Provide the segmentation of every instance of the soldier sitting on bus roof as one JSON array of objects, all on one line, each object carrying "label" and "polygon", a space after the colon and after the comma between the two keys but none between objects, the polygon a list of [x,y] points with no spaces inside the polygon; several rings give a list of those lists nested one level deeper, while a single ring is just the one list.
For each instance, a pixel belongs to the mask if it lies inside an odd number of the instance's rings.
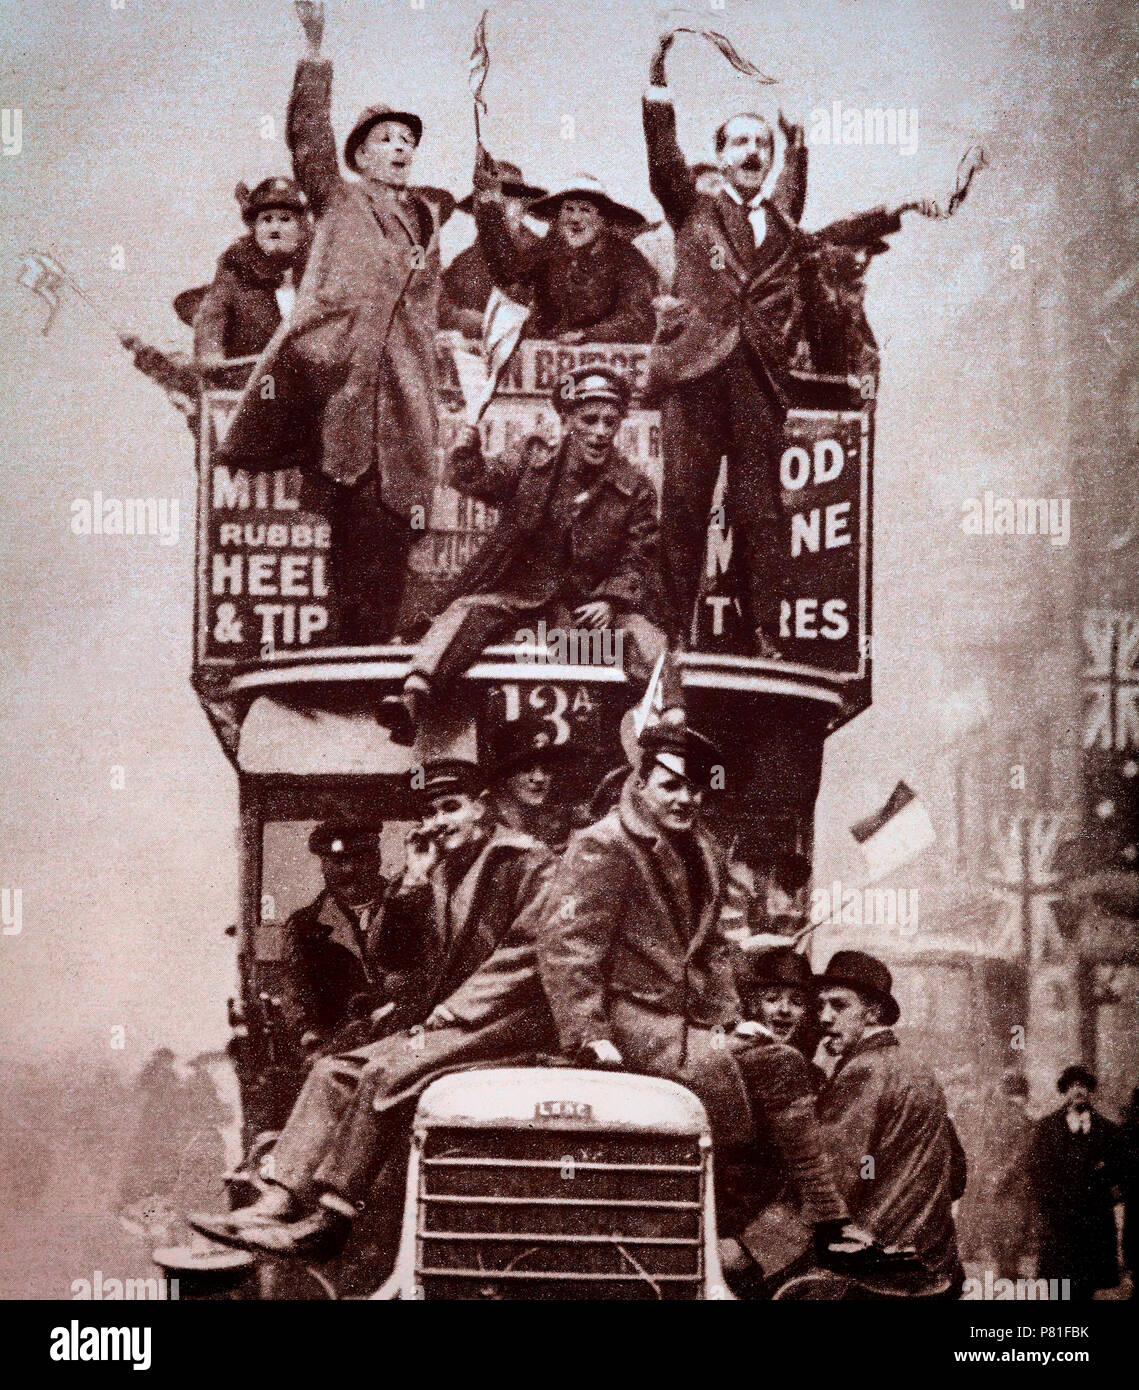
[{"label": "soldier sitting on bus roof", "polygon": [[[480,338],[484,311],[495,286],[480,237],[475,242],[457,255],[442,275],[443,292],[440,302],[440,328],[447,330],[455,330],[473,338]],[[502,209],[507,230],[519,246],[529,249],[541,239],[525,225],[528,203],[547,194],[547,189],[525,182],[520,167],[507,161],[498,161],[498,172],[501,179]],[[473,216],[476,193],[473,191],[457,203],[456,210]]]},{"label": "soldier sitting on bus roof", "polygon": [[309,836],[308,849],[319,858],[325,886],[311,903],[293,913],[285,923],[285,968],[292,1020],[302,1034],[306,1049],[314,1050],[330,1043],[351,1023],[362,1021],[386,996],[384,974],[371,957],[369,938],[381,910],[387,883],[382,874],[379,837],[383,823],[363,825],[342,820],[320,823]]},{"label": "soldier sitting on bus roof", "polygon": [[551,193],[529,204],[527,215],[550,223],[551,229],[545,237],[525,244],[511,231],[500,195],[501,178],[492,159],[480,145],[475,177],[475,215],[481,245],[494,282],[513,298],[533,308],[525,329],[527,337],[554,339],[567,343],[598,342],[650,342],[655,324],[652,301],[658,290],[657,275],[630,238],[649,226],[643,215],[611,198],[600,181],[589,174],[578,174]]},{"label": "soldier sitting on bus roof", "polygon": [[455,487],[503,509],[496,529],[455,582],[453,600],[434,621],[413,658],[402,696],[386,697],[377,716],[398,743],[411,743],[421,716],[480,655],[488,643],[523,632],[539,633],[538,619],[549,617],[548,631],[596,634],[595,649],[606,663],[621,666],[632,681],[643,683],[668,641],[652,620],[661,605],[657,561],[658,524],[653,484],[615,448],[615,437],[629,409],[630,389],[624,374],[612,367],[591,364],[566,373],[551,398],[562,419],[563,439],[553,454],[541,439],[532,436],[523,446],[520,459],[509,462],[484,458],[475,428],[462,433],[450,459]]},{"label": "soldier sitting on bus roof", "polygon": [[[403,1011],[403,1024],[420,1025],[347,1053],[316,1062],[273,1151],[273,1182],[253,1206],[223,1215],[193,1215],[189,1224],[221,1242],[276,1255],[319,1257],[342,1245],[404,1121],[404,1101],[418,1093],[439,1066],[491,1060],[549,1040],[547,1018],[534,975],[532,938],[517,949],[510,935],[517,920],[538,895],[553,861],[547,849],[529,836],[494,825],[486,810],[484,773],[475,764],[444,758],[423,768],[424,821],[409,835],[407,870],[388,893],[376,956],[395,968],[419,972],[425,986]],[[529,982],[534,987],[516,1015],[507,1008],[517,989]]]},{"label": "soldier sitting on bus roof", "polygon": [[254,356],[263,350],[282,321],[289,317],[307,260],[310,230],[306,199],[295,181],[282,176],[263,179],[251,192],[243,182],[234,190],[248,233],[232,243],[220,257],[213,283],[202,291],[193,321],[195,356],[206,361]]}]

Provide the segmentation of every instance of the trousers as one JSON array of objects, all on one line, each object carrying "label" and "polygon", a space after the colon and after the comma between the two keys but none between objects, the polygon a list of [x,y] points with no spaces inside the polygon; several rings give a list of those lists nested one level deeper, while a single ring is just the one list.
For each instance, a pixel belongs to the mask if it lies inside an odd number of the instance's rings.
[{"label": "trousers", "polygon": [[734,537],[736,569],[743,582],[739,597],[749,629],[759,631],[777,645],[782,581],[779,485],[779,460],[782,447],[783,413],[764,383],[749,350],[741,343],[723,363],[702,378],[676,386],[662,401],[663,467],[661,529],[663,578],[677,641],[688,643],[704,570],[710,509],[722,462],[726,462],[725,506]]}]

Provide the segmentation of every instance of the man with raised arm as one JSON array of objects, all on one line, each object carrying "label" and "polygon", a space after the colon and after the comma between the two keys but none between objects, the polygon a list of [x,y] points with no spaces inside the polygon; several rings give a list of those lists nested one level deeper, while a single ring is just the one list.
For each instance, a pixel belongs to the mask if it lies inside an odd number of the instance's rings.
[{"label": "man with raised arm", "polygon": [[664,61],[675,36],[666,35],[658,42],[642,107],[651,187],[675,235],[676,268],[673,295],[660,309],[645,392],[661,400],[664,461],[662,496],[662,561],[677,640],[688,641],[704,559],[710,506],[722,459],[727,461],[727,505],[742,554],[746,609],[757,655],[777,657],[779,603],[778,466],[790,366],[786,329],[796,304],[798,256],[792,232],[805,202],[807,157],[802,130],[779,119],[787,144],[784,166],[769,198],[763,192],[775,159],[774,133],[764,117],[750,112],[731,116],[714,133],[719,185],[701,185],[680,150]]},{"label": "man with raised arm", "polygon": [[437,420],[435,342],[440,284],[439,231],[454,206],[448,194],[410,187],[411,169],[423,129],[420,116],[379,104],[364,109],[346,140],[343,160],[361,178],[350,182],[341,176],[329,113],[332,65],[321,53],[324,22],[323,4],[296,0],[308,50],[298,65],[286,128],[296,178],[317,221],[312,250],[291,319],[276,332],[253,370],[219,454],[223,461],[251,470],[299,466],[316,475],[313,500],[332,520],[334,578],[342,616],[342,639],[370,644],[390,638],[396,627],[412,538],[425,527],[434,487]]}]

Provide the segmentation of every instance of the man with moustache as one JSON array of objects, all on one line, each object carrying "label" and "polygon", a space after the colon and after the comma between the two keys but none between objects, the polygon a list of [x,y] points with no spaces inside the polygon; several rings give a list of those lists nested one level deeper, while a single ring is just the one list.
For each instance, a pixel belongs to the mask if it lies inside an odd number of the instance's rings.
[{"label": "man with moustache", "polygon": [[710,505],[723,458],[727,460],[727,505],[741,552],[745,607],[757,655],[777,658],[781,566],[778,551],[779,458],[788,394],[798,291],[799,252],[793,233],[805,201],[807,156],[801,128],[779,121],[788,143],[783,169],[769,199],[763,191],[774,161],[774,135],[765,118],[750,112],[732,116],[715,131],[715,150],[722,183],[703,192],[677,144],[675,111],[666,81],[666,57],[674,35],[659,40],[642,106],[651,188],[675,234],[676,270],[672,296],[661,304],[645,396],[661,400],[664,459],[662,499],[662,558],[676,641],[688,642],[703,567]]},{"label": "man with moustache", "polygon": [[819,1117],[836,1184],[854,1219],[885,1245],[917,1249],[936,1295],[955,1300],[960,1294],[965,1275],[959,1257],[952,1205],[965,1191],[966,1161],[941,1088],[934,1075],[903,1048],[891,1027],[901,1017],[889,969],[879,959],[858,950],[837,951],[816,981],[823,1046],[837,1062],[819,1097]]},{"label": "man with moustache", "polygon": [[204,364],[261,353],[282,322],[290,316],[307,261],[310,228],[305,195],[292,179],[275,177],[263,180],[251,191],[241,182],[235,192],[249,234],[235,241],[220,257],[213,283],[205,290],[193,319],[195,357]]},{"label": "man with moustache", "polygon": [[[665,1076],[691,1088],[709,1112],[718,1154],[751,1150],[753,1159],[775,1153],[778,1169],[764,1201],[788,1181],[802,1204],[820,1260],[832,1268],[868,1269],[881,1255],[870,1238],[850,1224],[847,1206],[834,1188],[816,1122],[810,1074],[803,1055],[743,1018],[721,920],[726,872],[722,851],[700,823],[700,804],[721,755],[687,725],[682,709],[672,709],[640,734],[638,769],[627,779],[617,807],[573,838],[540,905],[545,918],[538,930],[538,963],[563,1053],[577,1064]],[[722,1182],[717,1187],[722,1254],[729,1283],[742,1296],[757,1296],[764,1274],[740,1238],[755,1210],[755,1193],[741,1195]]]},{"label": "man with moustache", "polygon": [[321,54],[325,11],[315,0],[296,0],[308,48],[297,68],[286,129],[298,181],[317,221],[308,267],[290,321],[278,329],[253,369],[218,453],[221,462],[253,471],[295,466],[306,470],[307,501],[331,519],[333,576],[344,642],[369,644],[388,640],[394,632],[405,586],[408,554],[415,531],[425,527],[434,489],[437,424],[435,339],[440,288],[439,232],[454,206],[451,195],[409,185],[411,171],[424,126],[418,115],[379,104],[364,109],[346,140],[343,159],[359,180],[342,178],[330,116],[332,66]]},{"label": "man with moustache", "polygon": [[475,764],[442,758],[423,768],[423,821],[408,837],[407,868],[388,892],[374,947],[375,959],[414,980],[401,1001],[398,1017],[386,1020],[388,1036],[361,1048],[316,1062],[272,1152],[273,1178],[256,1204],[225,1215],[191,1215],[190,1225],[217,1240],[263,1253],[318,1259],[342,1247],[402,1124],[403,1103],[418,1092],[438,1067],[508,1054],[543,1039],[544,1010],[511,1009],[518,969],[511,929],[542,888],[552,860],[548,850],[530,837],[495,825],[486,813],[484,776]]}]

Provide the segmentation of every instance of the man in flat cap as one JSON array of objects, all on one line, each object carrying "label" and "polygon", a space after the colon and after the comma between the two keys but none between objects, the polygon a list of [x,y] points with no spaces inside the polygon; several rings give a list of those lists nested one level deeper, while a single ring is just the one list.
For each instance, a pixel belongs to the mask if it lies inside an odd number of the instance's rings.
[{"label": "man in flat cap", "polygon": [[643,215],[611,198],[601,181],[589,174],[578,174],[527,206],[527,215],[551,225],[545,238],[524,240],[511,229],[503,202],[505,187],[494,163],[481,149],[476,169],[474,210],[480,241],[494,283],[532,310],[524,331],[527,336],[576,344],[586,342],[649,342],[655,329],[652,302],[659,288],[656,273],[630,240],[649,225]]},{"label": "man in flat cap", "polygon": [[[469,338],[480,338],[485,308],[495,286],[481,238],[477,236],[474,243],[459,253],[442,274],[443,293],[440,305],[440,328],[460,331]],[[503,219],[506,230],[516,245],[526,251],[534,247],[541,237],[526,225],[528,206],[536,199],[544,197],[549,190],[526,182],[518,165],[499,159],[497,166]],[[456,210],[474,216],[476,194],[474,190],[456,204]]]},{"label": "man in flat cap", "polygon": [[345,143],[344,163],[360,177],[352,182],[341,176],[330,118],[331,63],[320,52],[324,21],[322,4],[301,0],[296,5],[309,46],[298,67],[286,126],[296,177],[317,221],[312,250],[291,320],[274,335],[249,379],[218,455],[226,463],[252,470],[299,466],[307,471],[312,503],[330,516],[333,528],[333,570],[345,642],[375,643],[388,639],[396,627],[411,540],[425,525],[434,490],[437,421],[435,340],[440,282],[439,230],[454,206],[450,195],[409,186],[410,171],[422,133],[422,120],[412,113],[377,104],[362,112]]},{"label": "man in flat cap", "polygon": [[[408,836],[407,867],[389,891],[376,936],[375,955],[386,967],[419,975],[420,984],[400,1009],[399,1031],[361,1048],[316,1062],[273,1150],[273,1182],[255,1205],[227,1215],[193,1215],[191,1225],[223,1242],[275,1255],[318,1257],[342,1245],[406,1119],[407,1107],[438,1068],[492,1059],[547,1042],[548,1025],[533,970],[532,938],[522,942],[522,969],[511,932],[541,889],[552,861],[549,851],[531,837],[492,823],[483,798],[485,778],[476,764],[441,758],[422,769],[423,820]],[[529,995],[515,1006],[517,989],[531,981]]]},{"label": "man in flat cap", "polygon": [[348,821],[328,821],[318,824],[308,838],[308,850],[319,859],[325,886],[311,903],[291,914],[285,925],[285,963],[293,1021],[309,1049],[327,1045],[347,1023],[369,1013],[386,996],[384,974],[369,952],[369,936],[381,912],[387,884],[382,872],[380,846],[381,823],[364,824]]},{"label": "man in flat cap", "polygon": [[1121,1219],[1117,1221],[1124,1160],[1121,1130],[1093,1107],[1092,1098],[1098,1082],[1092,1070],[1077,1063],[1064,1069],[1056,1082],[1063,1104],[1038,1122],[1028,1151],[1027,1170],[1040,1219],[1038,1278],[1070,1281],[1070,1296],[1073,1301],[1088,1301],[1096,1290],[1114,1288],[1119,1284]]},{"label": "man in flat cap", "polygon": [[889,968],[874,956],[853,949],[836,952],[816,982],[824,1048],[838,1061],[819,1098],[819,1114],[837,1185],[855,1219],[884,1244],[915,1249],[929,1274],[928,1290],[949,1298],[959,1297],[963,1280],[952,1207],[965,1191],[966,1159],[948,1111],[945,1095],[934,1074],[903,1049],[891,1027],[901,1017]]},{"label": "man in flat cap", "polygon": [[613,633],[621,638],[620,663],[631,681],[644,683],[667,640],[653,620],[660,610],[655,492],[650,481],[619,452],[614,441],[629,408],[630,390],[626,377],[615,368],[594,364],[565,373],[552,397],[562,423],[562,439],[553,453],[540,437],[530,436],[515,459],[488,459],[482,454],[478,432],[471,427],[461,434],[450,458],[453,486],[501,509],[499,524],[454,583],[451,600],[418,646],[402,696],[387,699],[378,715],[397,741],[410,743],[421,716],[480,655],[487,644],[535,628],[538,618],[548,615],[550,628]]},{"label": "man in flat cap", "polygon": [[[700,805],[722,755],[686,724],[682,710],[670,710],[639,735],[639,764],[626,782],[617,807],[573,838],[542,901],[543,919],[538,932],[539,970],[563,1051],[575,1063],[668,1077],[691,1088],[707,1108],[719,1153],[776,1153],[779,1167],[769,1197],[789,1180],[815,1233],[820,1259],[842,1262],[834,1245],[841,1239],[850,1244],[855,1265],[876,1255],[870,1240],[849,1226],[847,1205],[836,1190],[820,1140],[808,1063],[800,1053],[743,1016],[721,918],[725,872],[723,851],[700,823]],[[740,1240],[756,1209],[721,1182],[716,1191],[728,1282],[743,1296],[756,1293],[763,1274]]]}]

